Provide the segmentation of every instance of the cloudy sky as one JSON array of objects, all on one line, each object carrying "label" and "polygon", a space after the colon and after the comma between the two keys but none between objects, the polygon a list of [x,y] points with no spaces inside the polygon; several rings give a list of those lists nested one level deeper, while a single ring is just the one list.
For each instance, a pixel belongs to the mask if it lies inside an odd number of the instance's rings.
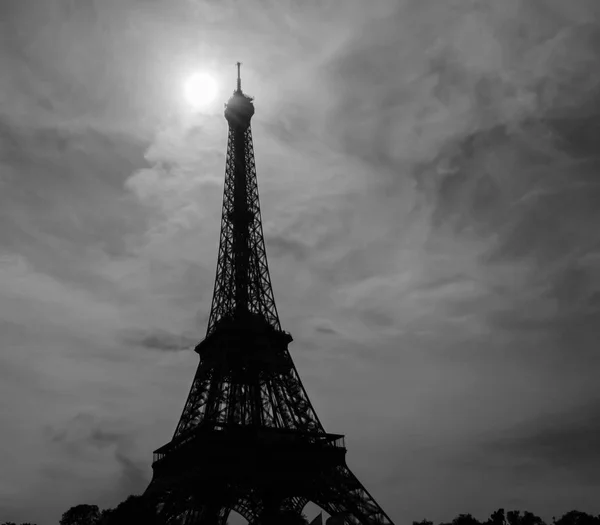
[{"label": "cloudy sky", "polygon": [[[348,464],[397,524],[416,519],[448,520],[463,511],[484,519],[496,508],[531,510],[548,519],[573,508],[599,514],[600,466],[600,354],[600,149],[600,3],[596,0],[120,0],[0,0],[0,518],[50,525],[71,505],[87,502],[107,507],[144,490],[151,476],[151,452],[171,438],[198,362],[191,348],[205,332],[215,273],[227,130],[221,109],[235,85],[235,60],[243,61],[243,89],[257,99],[253,130],[267,248],[281,324],[296,338],[290,350],[326,430],[347,434]],[[185,79],[196,70],[210,70],[222,87],[215,105],[194,114],[182,96]]]}]

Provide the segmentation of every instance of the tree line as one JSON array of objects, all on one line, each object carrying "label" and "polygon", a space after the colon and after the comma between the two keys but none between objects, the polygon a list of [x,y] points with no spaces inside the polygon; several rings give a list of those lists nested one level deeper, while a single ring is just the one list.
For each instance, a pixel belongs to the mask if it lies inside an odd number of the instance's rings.
[{"label": "tree line", "polygon": [[[113,509],[100,510],[97,505],[80,504],[72,507],[63,514],[59,522],[60,525],[130,525],[134,523],[142,523],[146,525],[166,525],[156,515],[154,509],[140,496],[131,496]],[[567,512],[559,518],[553,517],[551,522],[547,523],[540,517],[528,511],[513,510],[506,512],[501,508],[491,514],[487,520],[479,521],[470,514],[460,514],[451,521],[447,522],[441,522],[437,525],[600,525],[600,515],[596,516],[574,510]],[[420,521],[413,521],[411,525],[435,525],[432,521],[424,519]],[[295,519],[287,519],[282,516],[282,525],[286,525],[293,522],[297,525],[298,520],[296,515]],[[5,522],[1,525],[18,525],[13,522]],[[22,523],[19,525],[36,525],[32,523]],[[303,515],[302,522],[308,523]]]},{"label": "tree line", "polygon": [[[492,513],[488,519],[483,521],[478,520],[470,514],[460,514],[450,522],[442,522],[438,525],[600,525],[600,515],[596,516],[588,514],[584,512],[573,510],[566,513],[559,518],[553,517],[551,522],[547,523],[540,517],[528,511],[522,512],[518,510],[513,510],[506,512],[501,508]],[[432,521],[425,519],[421,521],[413,521],[413,525],[435,525]]]}]

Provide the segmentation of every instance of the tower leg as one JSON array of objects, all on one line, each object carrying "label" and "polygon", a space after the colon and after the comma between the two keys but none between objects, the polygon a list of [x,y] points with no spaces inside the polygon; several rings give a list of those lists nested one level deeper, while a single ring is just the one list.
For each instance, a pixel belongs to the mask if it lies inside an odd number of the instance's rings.
[{"label": "tower leg", "polygon": [[312,501],[333,516],[337,515],[343,518],[345,523],[349,525],[394,525],[390,519],[348,467],[344,465],[337,468],[332,474],[327,476],[319,483],[318,494]]}]

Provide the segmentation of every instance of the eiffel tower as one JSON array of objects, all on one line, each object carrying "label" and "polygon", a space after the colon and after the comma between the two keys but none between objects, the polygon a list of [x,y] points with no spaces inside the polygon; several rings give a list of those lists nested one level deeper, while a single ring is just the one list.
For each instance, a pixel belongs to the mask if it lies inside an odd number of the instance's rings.
[{"label": "eiffel tower", "polygon": [[160,515],[168,524],[203,525],[224,525],[232,509],[244,517],[250,525],[288,524],[300,515],[307,502],[313,502],[340,522],[350,525],[393,524],[389,518],[346,465],[344,436],[325,431],[305,391],[288,349],[292,336],[281,328],[270,279],[263,235],[250,120],[254,113],[253,99],[241,91],[240,63],[237,63],[237,88],[225,106],[224,114],[229,126],[219,251],[214,291],[206,336],[195,348],[200,360],[184,409],[171,441],[154,452],[153,478],[144,495],[152,500]]}]

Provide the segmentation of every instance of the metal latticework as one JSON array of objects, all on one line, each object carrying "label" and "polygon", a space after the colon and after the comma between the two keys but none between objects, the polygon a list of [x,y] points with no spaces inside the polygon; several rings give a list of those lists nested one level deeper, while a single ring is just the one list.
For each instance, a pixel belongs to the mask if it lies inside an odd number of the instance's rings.
[{"label": "metal latticework", "polygon": [[225,115],[229,123],[229,130],[219,251],[214,291],[206,338],[196,349],[201,358],[188,398],[175,433],[175,439],[199,426],[216,429],[228,425],[245,425],[294,430],[324,432],[304,389],[287,348],[292,339],[290,335],[282,331],[274,299],[267,261],[261,217],[250,121],[254,109],[251,98],[240,91],[236,91],[226,106]]},{"label": "metal latticework", "polygon": [[171,442],[155,451],[154,477],[144,495],[154,500],[159,514],[171,525],[224,525],[231,510],[238,512],[253,525],[272,525],[291,515],[299,516],[308,501],[312,501],[331,514],[339,515],[349,525],[392,524],[387,516],[347,467],[343,436],[326,433],[310,402],[288,350],[292,337],[281,329],[269,275],[262,227],[250,121],[254,111],[253,100],[242,92],[238,66],[238,87],[224,109],[229,129],[220,240],[214,293],[206,336],[196,347],[200,360],[184,409]]},{"label": "metal latticework", "polygon": [[[251,130],[250,126],[244,128],[244,121],[230,122],[229,131],[219,251],[213,299],[207,330],[207,336],[214,332],[218,323],[225,319],[232,319],[244,311],[260,315],[272,326],[277,329],[281,329],[273,294],[268,267],[260,212],[258,188]],[[242,101],[251,103],[249,99],[240,97]]]},{"label": "metal latticework", "polygon": [[[199,365],[186,403],[174,436],[176,438],[199,427],[217,430],[235,425],[275,428],[290,430],[325,432],[309,400],[287,348],[287,340],[283,338],[287,334],[279,332],[257,336],[251,333],[246,335],[235,334],[231,337],[215,337]],[[224,360],[230,357],[230,361],[212,360],[209,352],[221,352]]]}]

